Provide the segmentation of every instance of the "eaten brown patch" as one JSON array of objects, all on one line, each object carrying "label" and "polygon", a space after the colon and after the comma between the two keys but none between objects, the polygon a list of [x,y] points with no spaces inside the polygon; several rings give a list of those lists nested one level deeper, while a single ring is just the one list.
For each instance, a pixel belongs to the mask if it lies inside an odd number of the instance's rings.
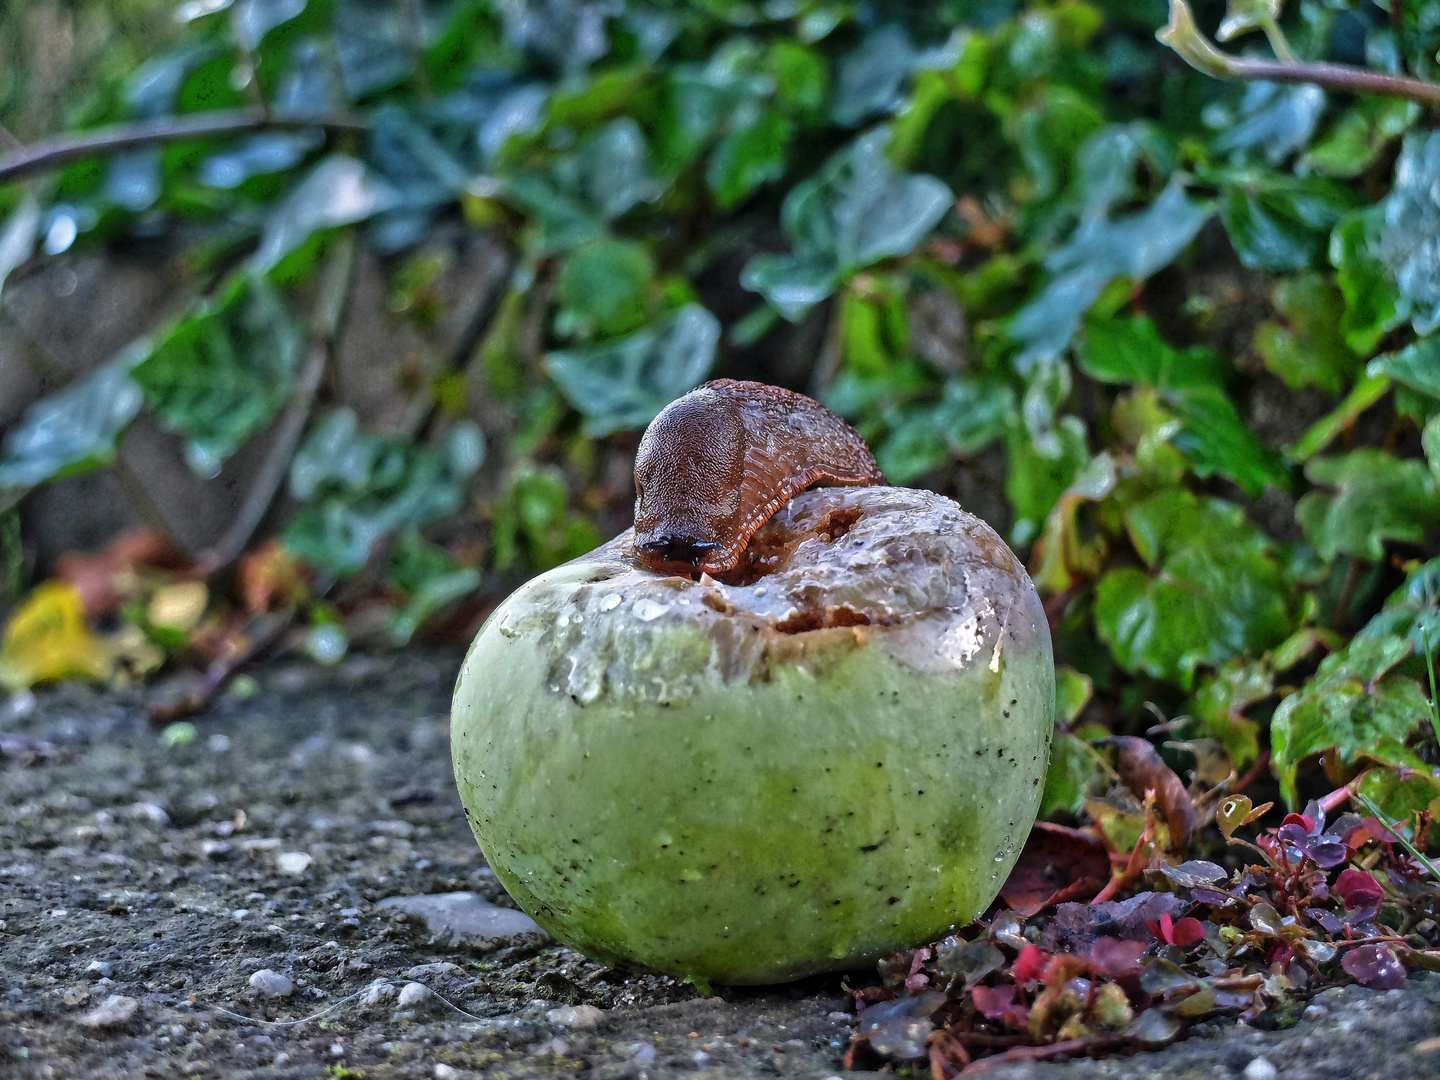
[{"label": "eaten brown patch", "polygon": [[832,543],[846,534],[862,518],[862,512],[857,508],[845,508],[829,510],[814,531],[815,535],[824,537]]},{"label": "eaten brown patch", "polygon": [[869,625],[873,620],[863,612],[858,612],[848,607],[821,609],[802,609],[775,624],[774,629],[778,632],[787,634],[800,633],[820,629]]}]

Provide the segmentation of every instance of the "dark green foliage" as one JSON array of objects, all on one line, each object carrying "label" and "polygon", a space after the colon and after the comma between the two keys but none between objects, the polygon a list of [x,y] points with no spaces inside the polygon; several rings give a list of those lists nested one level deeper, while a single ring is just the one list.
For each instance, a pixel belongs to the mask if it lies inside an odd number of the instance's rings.
[{"label": "dark green foliage", "polygon": [[[337,230],[354,230],[389,268],[393,311],[425,331],[446,321],[427,242],[446,230],[485,229],[514,256],[508,282],[454,356],[425,355],[399,429],[362,431],[354,414],[320,405],[292,465],[286,546],[328,576],[368,574],[397,599],[390,632],[400,642],[447,602],[578,555],[629,518],[626,465],[638,431],[669,401],[713,375],[766,378],[815,393],[861,428],[889,479],[988,500],[1047,600],[1073,727],[1060,738],[1045,807],[1075,813],[1104,775],[1085,739],[1148,727],[1147,701],[1176,715],[1176,738],[1216,740],[1241,772],[1270,745],[1288,797],[1329,782],[1315,768],[1434,767],[1423,657],[1440,642],[1433,571],[1440,529],[1440,136],[1417,105],[1291,86],[1215,82],[1153,40],[1165,5],[1114,0],[995,0],[982,5],[598,5],[562,0],[396,2],[253,0],[192,18],[179,42],[111,92],[91,120],[115,122],[252,105],[360,118],[368,131],[272,130],[74,162],[33,188],[0,187],[0,284],[32,255],[147,233],[202,236],[195,264],[224,269],[205,298],[147,341],[33,406],[0,445],[0,500],[111,459],[117,438],[142,407],[183,438],[207,474],[275,420],[322,320]],[[1426,77],[1440,41],[1407,4],[1398,25],[1318,0],[1292,0],[1281,18],[1301,59],[1401,64]],[[1419,774],[1364,780],[1394,813],[1434,786]],[[1231,10],[1228,32],[1261,26],[1254,4]]]}]

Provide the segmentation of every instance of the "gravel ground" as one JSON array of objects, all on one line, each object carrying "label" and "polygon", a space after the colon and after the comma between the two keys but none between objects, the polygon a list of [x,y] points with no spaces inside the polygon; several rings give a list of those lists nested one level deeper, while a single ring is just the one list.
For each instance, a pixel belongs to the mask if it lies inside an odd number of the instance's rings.
[{"label": "gravel ground", "polygon": [[[625,974],[546,941],[512,906],[481,858],[463,818],[450,773],[446,715],[457,655],[407,655],[381,660],[354,657],[332,673],[307,666],[274,666],[258,672],[260,691],[248,700],[226,699],[197,723],[194,743],[169,747],[146,721],[141,695],[66,686],[0,701],[0,1078],[161,1077],[531,1077],[594,1070],[596,1077],[651,1078],[704,1071],[716,1077],[833,1076],[855,1021],[839,976],[768,989],[723,990],[708,1000],[673,979]],[[1387,995],[1351,987],[1321,995],[1288,1032],[1224,1028],[1149,1054],[1097,1062],[999,1066],[984,1073],[999,1080],[1133,1077],[1398,1080],[1440,1076],[1440,977],[1426,975]],[[459,893],[427,915],[390,898]]]}]

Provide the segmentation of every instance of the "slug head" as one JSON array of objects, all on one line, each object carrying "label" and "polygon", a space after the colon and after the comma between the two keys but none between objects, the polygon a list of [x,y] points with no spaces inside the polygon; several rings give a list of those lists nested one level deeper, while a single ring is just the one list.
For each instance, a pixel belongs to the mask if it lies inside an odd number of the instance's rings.
[{"label": "slug head", "polygon": [[736,546],[744,480],[745,430],[734,404],[714,391],[703,387],[671,403],[649,425],[639,445],[634,472],[637,494],[635,517],[635,546],[640,560],[658,570],[709,569],[721,555]]}]

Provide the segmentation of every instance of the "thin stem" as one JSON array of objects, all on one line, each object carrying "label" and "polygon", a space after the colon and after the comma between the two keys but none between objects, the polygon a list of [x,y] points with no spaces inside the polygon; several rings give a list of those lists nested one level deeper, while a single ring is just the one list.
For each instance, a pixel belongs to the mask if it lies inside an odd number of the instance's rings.
[{"label": "thin stem", "polygon": [[368,130],[368,124],[363,118],[335,115],[268,114],[247,110],[217,110],[209,112],[134,122],[45,140],[0,158],[0,184],[33,173],[54,168],[75,160],[150,145],[279,129],[321,128],[330,131],[354,132]]},{"label": "thin stem", "polygon": [[1440,872],[1428,857],[1419,852],[1409,840],[1399,831],[1398,822],[1392,822],[1368,796],[1355,789],[1352,796],[1358,801],[1383,825],[1394,835],[1402,848],[1425,867],[1436,880],[1440,882]]},{"label": "thin stem", "polygon": [[1170,0],[1170,23],[1156,34],[1157,39],[1172,48],[1191,66],[1216,78],[1314,84],[1328,89],[1393,97],[1440,105],[1440,84],[1331,63],[1290,63],[1233,56],[1218,49],[1198,28],[1186,0]]},{"label": "thin stem", "polygon": [[1437,743],[1440,743],[1440,698],[1437,699],[1436,686],[1435,656],[1433,647],[1430,642],[1428,628],[1421,633],[1426,652],[1426,659],[1431,693],[1430,708],[1430,717],[1433,729],[1437,738]]},{"label": "thin stem", "polygon": [[1265,17],[1260,21],[1260,25],[1278,59],[1284,63],[1289,64],[1298,63],[1298,59],[1291,48],[1276,20],[1272,17]]}]

